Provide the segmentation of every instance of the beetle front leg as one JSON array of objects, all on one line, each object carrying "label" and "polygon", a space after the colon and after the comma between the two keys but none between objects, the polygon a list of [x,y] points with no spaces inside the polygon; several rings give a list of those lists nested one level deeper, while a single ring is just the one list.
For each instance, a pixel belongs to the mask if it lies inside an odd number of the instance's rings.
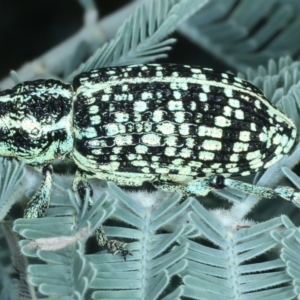
[{"label": "beetle front leg", "polygon": [[53,168],[51,164],[49,165],[44,166],[42,172],[44,176],[44,179],[40,188],[34,195],[28,204],[24,212],[24,217],[27,218],[39,218],[44,217],[48,209],[50,201],[50,197],[52,182],[52,178]]},{"label": "beetle front leg", "polygon": [[[133,255],[125,248],[127,243],[116,240],[110,240],[108,239],[102,226],[100,226],[93,233],[97,241],[99,246],[103,248],[107,247],[108,251],[113,254],[121,253],[126,261],[126,255]],[[86,193],[89,196],[88,210],[92,207],[93,203],[92,197],[93,195],[92,187],[88,182],[85,177],[81,172],[77,171],[73,183],[73,191],[77,193],[82,201],[84,201]]]}]

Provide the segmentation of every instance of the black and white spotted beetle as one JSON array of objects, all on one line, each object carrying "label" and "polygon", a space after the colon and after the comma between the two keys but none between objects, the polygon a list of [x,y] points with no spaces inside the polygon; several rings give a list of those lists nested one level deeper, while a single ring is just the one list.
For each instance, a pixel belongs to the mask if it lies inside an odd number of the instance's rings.
[{"label": "black and white spotted beetle", "polygon": [[[38,80],[19,84],[12,89],[0,92],[0,156],[18,158],[42,170],[45,177],[41,187],[29,203],[24,215],[29,218],[44,216],[49,204],[52,175],[51,162],[56,159],[72,158],[78,168],[73,185],[74,191],[82,195],[90,188],[87,179],[93,177],[112,181],[122,186],[139,186],[146,181],[153,183],[156,187],[165,191],[180,191],[184,193],[203,196],[208,194],[211,190],[228,187],[269,199],[278,195],[300,207],[300,193],[296,192],[292,188],[284,187],[273,189],[255,186],[231,179],[235,176],[243,176],[269,167],[288,153],[294,144],[296,136],[296,128],[292,121],[269,103],[260,90],[249,83],[229,74],[216,72],[210,69],[183,65],[169,64],[165,65],[150,64],[100,69],[81,74],[74,79],[73,86],[56,80]],[[124,248],[125,244],[117,241],[108,241],[103,231],[99,229],[97,233],[99,245],[107,247],[113,253],[120,251],[125,257],[128,251]]]}]

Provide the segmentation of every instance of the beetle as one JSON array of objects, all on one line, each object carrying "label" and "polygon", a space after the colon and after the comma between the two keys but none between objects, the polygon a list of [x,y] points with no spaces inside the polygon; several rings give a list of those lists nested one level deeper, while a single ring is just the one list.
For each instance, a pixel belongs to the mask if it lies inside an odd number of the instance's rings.
[{"label": "beetle", "polygon": [[[289,152],[295,143],[297,134],[295,125],[287,116],[272,106],[260,90],[251,84],[230,74],[217,72],[211,69],[186,65],[168,64],[147,64],[97,69],[80,74],[73,80],[73,85],[54,80],[39,80],[24,82],[0,93],[0,155],[4,157],[13,157],[42,170],[44,181],[25,209],[25,218],[43,217],[49,205],[52,180],[52,162],[56,159],[72,158],[77,167],[72,189],[82,197],[92,190],[87,179],[94,178],[112,181],[121,186],[140,186],[145,182],[150,182],[159,189],[169,192],[182,192],[188,195],[205,196],[212,190],[228,187],[265,198],[280,196],[300,207],[300,194],[290,187],[280,187],[273,189],[251,185],[232,179],[237,176],[245,176],[271,166]],[[126,244],[115,240],[109,241],[100,227],[96,234],[100,246],[107,246],[109,251],[113,253],[120,252],[126,258],[128,252],[125,248]]]}]

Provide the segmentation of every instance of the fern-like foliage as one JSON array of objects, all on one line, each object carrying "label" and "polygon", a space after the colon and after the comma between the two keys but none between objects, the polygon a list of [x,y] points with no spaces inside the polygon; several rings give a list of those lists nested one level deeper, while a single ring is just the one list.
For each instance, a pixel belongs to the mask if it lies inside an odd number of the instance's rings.
[{"label": "fern-like foliage", "polygon": [[90,286],[98,290],[94,295],[94,299],[100,299],[109,298],[114,299],[118,298],[133,299],[157,299],[166,289],[170,281],[172,276],[169,272],[170,267],[182,259],[186,253],[186,247],[183,245],[171,251],[167,251],[172,248],[177,239],[183,234],[188,231],[184,226],[178,226],[175,230],[170,233],[164,234],[159,233],[167,223],[175,219],[184,212],[189,205],[191,201],[186,201],[179,205],[180,195],[166,195],[160,192],[154,193],[135,193],[130,196],[111,183],[109,185],[110,189],[117,199],[119,204],[114,214],[117,219],[128,224],[134,228],[106,228],[108,235],[123,237],[137,241],[130,244],[129,249],[133,255],[128,257],[126,262],[121,256],[114,256],[102,253],[88,256],[88,260],[92,262],[97,267],[98,273],[96,280]]},{"label": "fern-like foliage", "polygon": [[[0,289],[0,299],[8,300],[15,299],[17,295],[16,289],[14,284],[13,277],[11,277],[15,275],[11,262],[11,254],[7,245],[10,238],[9,234],[5,234],[7,226],[1,221],[0,234]],[[15,246],[15,250],[19,250],[17,243]]]},{"label": "fern-like foliage", "polygon": [[185,20],[202,7],[209,1],[205,0],[174,0],[162,1],[154,0],[150,2],[150,8],[146,9],[145,5],[142,4],[133,16],[129,18],[119,30],[114,40],[111,41],[96,51],[90,58],[68,77],[68,81],[78,74],[83,72],[102,67],[115,66],[142,63],[165,57],[165,53],[171,49],[170,45],[176,41],[174,38],[165,38],[172,33],[179,24]]},{"label": "fern-like foliage", "polygon": [[[296,296],[295,292],[300,288],[297,279],[299,252],[299,231],[286,216],[255,224],[248,220],[234,220],[229,210],[220,210],[208,211],[194,198],[182,200],[179,194],[168,194],[160,192],[151,193],[141,192],[128,194],[110,182],[110,193],[101,195],[90,212],[86,206],[82,207],[76,196],[70,194],[71,204],[67,206],[64,197],[56,198],[49,210],[49,216],[43,219],[33,220],[18,219],[13,229],[26,238],[21,244],[23,255],[41,258],[47,265],[34,264],[29,267],[29,281],[32,285],[37,286],[42,294],[58,297],[71,296],[75,299],[87,299],[88,295],[95,299],[180,299],[185,296],[194,299],[262,299],[266,297],[277,299],[292,299]],[[104,251],[93,254],[85,254],[82,246],[86,239],[103,220],[112,213],[112,207],[116,207],[113,216],[127,227],[104,226],[109,237],[125,239],[132,242],[127,246],[132,255],[125,261],[121,255],[113,255]],[[181,278],[182,283],[168,288],[173,277]],[[59,216],[67,213],[71,216]]]},{"label": "fern-like foliage", "polygon": [[[189,241],[184,237],[179,238],[179,244],[188,244],[188,252],[186,256],[186,265],[181,263],[181,270],[176,272],[182,279],[182,295],[194,299],[293,299],[296,295],[295,290],[299,289],[299,284],[294,282],[295,274],[300,266],[295,265],[287,272],[289,264],[299,257],[297,252],[291,253],[283,260],[281,256],[281,251],[288,251],[285,247],[286,240],[289,239],[290,243],[289,247],[295,247],[293,251],[299,251],[299,245],[297,245],[298,234],[297,229],[287,217],[276,218],[253,226],[238,229],[231,226],[234,224],[225,224],[216,219],[197,202],[193,201],[192,205],[193,211],[190,215],[192,222],[200,231],[202,236],[216,246],[208,246]],[[257,260],[261,255],[271,251],[275,252],[274,256],[268,260]]]},{"label": "fern-like foliage", "polygon": [[16,198],[15,192],[22,181],[24,181],[25,172],[24,169],[24,164],[21,165],[14,161],[11,162],[6,160],[5,159],[4,164],[0,164],[0,182],[1,186],[0,191],[0,221],[6,216],[11,207],[15,203],[17,196]]},{"label": "fern-like foliage", "polygon": [[85,243],[87,239],[93,232],[97,228],[103,223],[104,218],[112,213],[112,201],[108,202],[106,193],[97,199],[92,208],[88,211],[88,200],[82,204],[78,197],[70,193],[67,197],[56,198],[49,210],[48,217],[40,219],[19,219],[15,221],[14,230],[27,239],[20,242],[22,253],[29,257],[37,257],[48,264],[34,264],[29,266],[28,271],[28,280],[31,285],[38,287],[39,293],[58,299],[88,299],[89,286],[96,276],[96,270],[93,264],[87,261],[85,254]]},{"label": "fern-like foliage", "polygon": [[277,59],[285,55],[298,55],[300,47],[298,41],[300,37],[300,30],[299,32],[300,21],[299,16],[300,6],[298,1],[280,1],[275,0],[267,1],[263,3],[258,0],[245,0],[243,1],[233,0],[227,1],[211,1],[199,12],[188,21],[180,26],[180,32],[195,43],[217,57],[236,70],[245,71],[246,68],[250,66],[266,65],[268,61],[271,57]]}]

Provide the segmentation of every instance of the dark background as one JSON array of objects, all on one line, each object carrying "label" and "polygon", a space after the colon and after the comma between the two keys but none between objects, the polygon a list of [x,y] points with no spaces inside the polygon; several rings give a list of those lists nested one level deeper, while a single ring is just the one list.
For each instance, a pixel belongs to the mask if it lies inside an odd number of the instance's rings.
[{"label": "dark background", "polygon": [[[16,70],[25,63],[39,56],[78,31],[82,25],[83,10],[79,3],[75,0],[70,1],[52,0],[0,0],[0,78],[6,77],[11,69]],[[178,39],[168,57],[160,62],[171,62],[193,64],[209,67],[221,70],[228,70],[227,66],[215,59],[175,32],[172,36]],[[129,0],[107,1],[99,0],[95,1],[100,12],[100,18],[109,14],[132,1]]]}]

